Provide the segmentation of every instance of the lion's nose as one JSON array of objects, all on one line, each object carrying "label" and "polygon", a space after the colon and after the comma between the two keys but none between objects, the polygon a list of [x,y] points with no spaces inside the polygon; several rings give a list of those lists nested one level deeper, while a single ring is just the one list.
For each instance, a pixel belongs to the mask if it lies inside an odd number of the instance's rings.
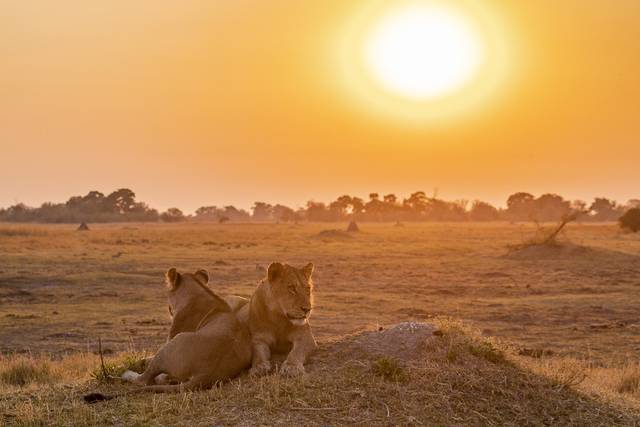
[{"label": "lion's nose", "polygon": [[311,307],[307,306],[305,307],[301,307],[301,309],[305,314],[305,315],[309,313],[311,311]]}]

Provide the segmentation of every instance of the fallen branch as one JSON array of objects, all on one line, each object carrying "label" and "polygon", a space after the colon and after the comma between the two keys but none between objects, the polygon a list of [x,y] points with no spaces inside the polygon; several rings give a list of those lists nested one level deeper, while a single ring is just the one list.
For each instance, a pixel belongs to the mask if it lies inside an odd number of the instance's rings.
[{"label": "fallen branch", "polygon": [[558,225],[556,229],[543,241],[543,244],[552,244],[557,236],[567,224],[576,220],[584,212],[580,211],[575,211],[571,213],[564,216],[561,221]]}]

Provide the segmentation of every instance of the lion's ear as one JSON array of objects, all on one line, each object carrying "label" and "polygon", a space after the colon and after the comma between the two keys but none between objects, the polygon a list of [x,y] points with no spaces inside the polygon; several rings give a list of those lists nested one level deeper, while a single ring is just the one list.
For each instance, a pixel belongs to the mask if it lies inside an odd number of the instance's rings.
[{"label": "lion's ear", "polygon": [[195,278],[203,284],[207,284],[209,280],[209,276],[207,271],[203,269],[198,269],[194,274]]},{"label": "lion's ear", "polygon": [[311,279],[312,274],[314,270],[314,266],[313,263],[309,263],[301,269],[304,275],[307,280]]},{"label": "lion's ear", "polygon": [[284,265],[278,262],[274,262],[269,265],[267,274],[268,280],[271,284],[278,280],[282,277],[284,272]]},{"label": "lion's ear", "polygon": [[166,279],[167,287],[172,290],[176,288],[179,285],[181,277],[180,273],[178,273],[176,268],[172,266],[166,273]]}]

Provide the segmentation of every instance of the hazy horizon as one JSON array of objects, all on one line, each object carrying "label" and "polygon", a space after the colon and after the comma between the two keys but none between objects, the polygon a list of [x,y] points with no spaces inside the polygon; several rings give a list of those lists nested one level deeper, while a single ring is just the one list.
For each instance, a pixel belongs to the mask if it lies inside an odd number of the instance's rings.
[{"label": "hazy horizon", "polygon": [[[640,50],[640,1],[622,0],[612,3],[595,0],[517,2],[459,0],[476,8],[507,49],[494,54],[503,64],[499,75],[477,77],[492,82],[491,91],[480,100],[451,113],[448,104],[406,105],[371,90],[366,96],[342,60],[359,53],[349,51],[354,24],[367,9],[384,8],[384,2],[301,1],[185,2],[88,3],[75,0],[47,3],[4,0],[0,25],[0,53],[4,59],[0,83],[0,146],[2,155],[0,207],[20,202],[36,206],[46,201],[60,202],[93,189],[107,192],[124,187],[133,189],[140,199],[161,210],[176,206],[188,213],[203,205],[231,204],[247,209],[255,200],[301,206],[309,200],[329,201],[344,193],[365,197],[373,191],[403,196],[420,189],[429,194],[437,187],[442,199],[479,199],[501,206],[512,192],[557,193],[569,199],[591,200],[598,195],[624,202],[640,196],[636,178],[640,153]],[[454,97],[460,105],[474,94],[462,91]]]},{"label": "hazy horizon", "polygon": [[[631,197],[627,199],[616,199],[606,194],[597,194],[591,197],[573,197],[553,191],[530,192],[525,189],[517,190],[504,196],[503,198],[494,200],[481,198],[472,196],[466,197],[449,196],[438,189],[429,190],[420,188],[405,192],[391,191],[369,191],[357,193],[351,192],[345,192],[324,197],[310,197],[301,201],[289,201],[277,199],[256,198],[247,202],[242,199],[237,199],[238,203],[223,200],[207,202],[204,198],[201,203],[196,202],[188,207],[176,205],[160,205],[145,197],[134,188],[130,188],[136,195],[136,200],[147,203],[150,207],[163,211],[167,209],[176,207],[180,209],[186,214],[193,214],[198,207],[213,206],[222,207],[231,205],[250,212],[254,202],[265,202],[273,205],[280,204],[296,209],[306,207],[308,201],[321,202],[328,204],[344,194],[361,198],[367,202],[370,193],[377,192],[381,198],[386,194],[395,194],[400,204],[403,198],[408,198],[412,192],[424,191],[429,198],[435,194],[438,199],[449,201],[464,200],[471,202],[478,200],[489,203],[498,208],[506,208],[507,198],[512,194],[520,191],[529,193],[536,197],[547,193],[557,194],[569,201],[581,200],[587,202],[587,206],[597,197],[604,197],[623,205],[633,199],[637,201],[638,197]],[[56,200],[35,201],[31,203],[20,200],[16,200],[10,204],[23,203],[30,207],[38,207],[45,202],[63,203],[73,196],[83,196],[90,191],[99,191],[106,195],[120,188],[129,188],[128,186],[108,189],[90,189],[62,197]],[[9,207],[9,205],[0,205],[0,209]]]}]

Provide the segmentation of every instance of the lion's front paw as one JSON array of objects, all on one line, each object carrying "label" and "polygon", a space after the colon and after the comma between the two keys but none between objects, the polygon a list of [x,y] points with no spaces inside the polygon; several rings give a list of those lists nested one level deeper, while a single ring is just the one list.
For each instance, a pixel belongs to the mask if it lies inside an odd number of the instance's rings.
[{"label": "lion's front paw", "polygon": [[141,375],[133,371],[129,370],[127,370],[121,375],[121,379],[128,382],[140,382],[139,377],[140,379]]},{"label": "lion's front paw", "polygon": [[300,363],[293,363],[285,361],[280,369],[280,374],[282,375],[291,377],[303,375],[305,372],[304,366]]},{"label": "lion's front paw", "polygon": [[254,366],[250,369],[249,374],[252,376],[262,376],[268,374],[271,370],[271,363],[268,361],[264,361]]}]

